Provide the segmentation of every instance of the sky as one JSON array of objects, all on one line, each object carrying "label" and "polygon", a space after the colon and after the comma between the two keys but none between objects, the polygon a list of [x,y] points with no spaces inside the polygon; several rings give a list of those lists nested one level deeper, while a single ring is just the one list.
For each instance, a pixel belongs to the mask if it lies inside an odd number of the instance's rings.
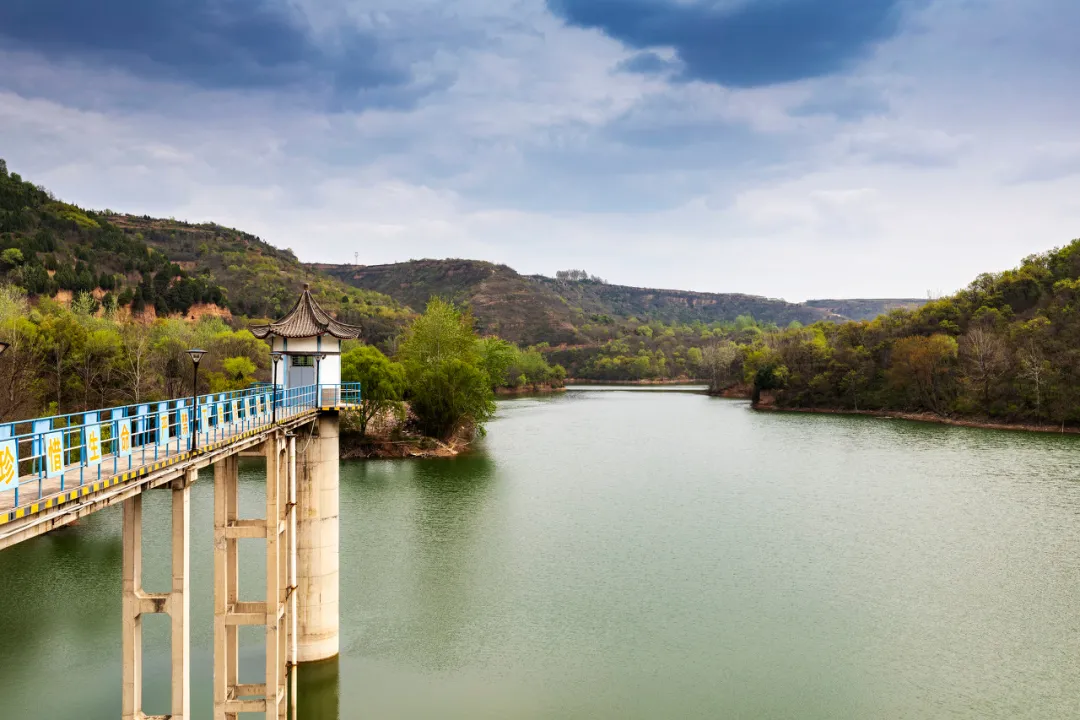
[{"label": "sky", "polygon": [[0,153],[11,169],[80,206],[234,226],[294,252],[304,261],[374,264],[430,257],[462,257],[501,262],[527,274],[579,268],[617,283],[786,298],[938,296],[963,287],[981,272],[1001,271],[1080,236],[1080,47],[1080,3],[1071,0],[335,0],[4,0],[0,5]]}]

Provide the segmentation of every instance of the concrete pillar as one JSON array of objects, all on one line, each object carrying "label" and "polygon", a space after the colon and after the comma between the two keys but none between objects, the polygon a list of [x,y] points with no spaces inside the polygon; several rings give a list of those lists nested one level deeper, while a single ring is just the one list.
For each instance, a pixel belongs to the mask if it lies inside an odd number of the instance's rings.
[{"label": "concrete pillar", "polygon": [[184,477],[174,483],[171,494],[172,506],[172,585],[167,607],[171,622],[171,659],[172,671],[171,694],[172,720],[190,720],[190,590],[189,585],[190,569],[190,485],[197,477],[197,470],[191,469],[186,472]]},{"label": "concrete pillar", "polygon": [[287,603],[287,620],[289,687],[289,706],[290,716],[295,720],[297,716],[297,674],[298,656],[297,633],[298,629],[297,614],[297,474],[296,436],[291,434],[288,439],[287,518],[287,568],[288,580]]},{"label": "concrete pillar", "polygon": [[123,502],[122,522],[122,720],[135,720],[142,715],[142,622],[139,594],[141,590],[142,566],[141,534],[142,524],[142,495],[136,495]]},{"label": "concrete pillar", "polygon": [[236,537],[230,537],[227,529],[235,526],[238,516],[238,456],[232,455],[220,459],[214,465],[215,490],[214,503],[214,676],[213,684],[214,720],[237,720],[239,714],[230,706],[238,681],[238,625],[229,621],[238,601],[238,542]]},{"label": "concrete pillar", "polygon": [[287,566],[287,524],[286,520],[288,460],[287,445],[281,433],[275,433],[265,442],[266,454],[266,508],[265,523],[266,545],[266,588],[265,713],[266,720],[284,720],[286,716],[286,669],[287,649],[286,622]]},{"label": "concrete pillar", "polygon": [[190,484],[197,476],[197,471],[193,469],[172,484],[172,577],[170,593],[146,593],[142,587],[142,495],[137,495],[123,502],[122,560],[122,720],[139,720],[146,717],[142,709],[142,615],[152,613],[167,613],[171,618],[171,715],[172,720],[190,720],[190,669],[189,576],[190,554]]},{"label": "concrete pillar", "polygon": [[339,418],[337,413],[324,413],[316,420],[316,431],[310,435],[304,434],[298,438],[297,539],[298,564],[297,573],[297,656],[300,663],[324,660],[338,656],[339,650]]}]

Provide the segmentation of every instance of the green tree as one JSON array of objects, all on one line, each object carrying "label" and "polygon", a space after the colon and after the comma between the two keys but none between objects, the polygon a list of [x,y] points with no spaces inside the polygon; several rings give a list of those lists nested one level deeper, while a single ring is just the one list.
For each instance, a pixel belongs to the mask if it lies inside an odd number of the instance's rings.
[{"label": "green tree", "polygon": [[450,303],[435,298],[430,301],[424,314],[416,318],[407,330],[399,346],[398,357],[405,368],[408,385],[408,397],[421,430],[431,436],[445,438],[470,427],[482,432],[484,423],[494,414],[495,407],[490,378],[481,366],[477,338],[472,326],[471,317],[460,312]]},{"label": "green tree", "polygon": [[406,389],[406,376],[405,369],[400,363],[392,362],[375,347],[364,345],[351,349],[342,355],[341,360],[342,381],[361,383],[361,402],[356,414],[361,435],[366,435],[369,423],[373,420],[400,408]]},{"label": "green tree", "polygon": [[255,364],[249,357],[243,356],[227,358],[221,362],[222,371],[207,373],[211,392],[221,392],[241,390],[250,386],[253,381],[257,369]]},{"label": "green tree", "polygon": [[506,386],[510,385],[510,376],[508,372],[518,359],[521,351],[512,343],[498,338],[489,337],[480,339],[477,344],[480,361],[480,365],[488,375],[493,387]]}]

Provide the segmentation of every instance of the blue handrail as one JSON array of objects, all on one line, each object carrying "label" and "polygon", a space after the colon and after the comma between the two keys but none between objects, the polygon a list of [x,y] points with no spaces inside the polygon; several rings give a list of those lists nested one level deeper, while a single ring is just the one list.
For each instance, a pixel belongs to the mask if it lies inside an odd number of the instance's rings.
[{"label": "blue handrail", "polygon": [[[261,384],[242,390],[202,395],[178,399],[135,404],[0,424],[0,492],[14,490],[14,507],[20,507],[20,490],[28,485],[37,484],[35,500],[112,475],[192,449],[192,442],[196,432],[200,448],[269,424],[274,416],[279,422],[312,410],[346,407],[360,402],[361,391],[359,382],[302,386],[294,388]],[[45,491],[46,480],[59,479],[59,487]]]}]

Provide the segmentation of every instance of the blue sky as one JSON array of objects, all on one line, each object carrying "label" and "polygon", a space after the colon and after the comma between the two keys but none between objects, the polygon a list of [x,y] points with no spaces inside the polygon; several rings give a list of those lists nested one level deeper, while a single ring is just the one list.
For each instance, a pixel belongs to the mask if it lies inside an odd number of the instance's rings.
[{"label": "blue sky", "polygon": [[1072,0],[506,0],[109,0],[8,0],[0,5],[0,154],[17,171],[79,205],[238,226],[312,261],[379,263],[425,257],[472,257],[506,263],[526,273],[582,267],[614,282],[782,297],[923,296],[956,290],[982,271],[1000,270],[1080,235],[1080,46],[1073,39],[1080,9]]}]

